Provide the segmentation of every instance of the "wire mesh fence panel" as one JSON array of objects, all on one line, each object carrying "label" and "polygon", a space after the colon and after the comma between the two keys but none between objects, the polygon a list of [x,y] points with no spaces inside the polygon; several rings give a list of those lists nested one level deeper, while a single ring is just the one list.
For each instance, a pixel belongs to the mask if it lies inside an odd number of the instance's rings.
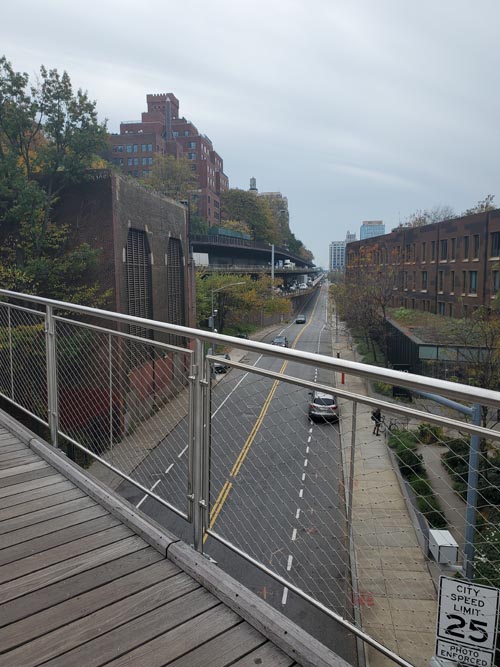
[{"label": "wire mesh fence panel", "polygon": [[[211,461],[210,524],[211,530],[336,612],[348,617],[352,616],[352,597],[349,582],[349,561],[346,549],[347,535],[342,463],[337,410],[327,405],[328,394],[323,392],[322,397],[326,405],[311,407],[313,399],[307,388],[251,373],[234,370],[213,389]],[[277,359],[265,359],[263,363],[268,369],[285,371],[292,376],[307,378],[314,370],[295,363],[284,363]],[[223,403],[218,395],[225,396]]]},{"label": "wire mesh fence panel", "polygon": [[44,313],[39,314],[0,304],[0,385],[2,393],[27,411],[47,423],[47,382],[45,324]]},{"label": "wire mesh fence panel", "polygon": [[149,340],[142,341],[71,324],[66,322],[58,322],[58,376],[60,427],[62,432],[78,442],[120,471],[167,501],[185,514],[187,500],[188,380],[190,357],[189,351],[171,350],[165,347],[158,347]]}]

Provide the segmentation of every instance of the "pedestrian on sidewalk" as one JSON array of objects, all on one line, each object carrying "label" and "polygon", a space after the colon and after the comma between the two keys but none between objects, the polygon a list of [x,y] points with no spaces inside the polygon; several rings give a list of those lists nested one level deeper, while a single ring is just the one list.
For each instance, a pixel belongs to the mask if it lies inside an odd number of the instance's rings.
[{"label": "pedestrian on sidewalk", "polygon": [[377,407],[372,413],[371,418],[374,423],[373,434],[374,434],[378,436],[381,434],[379,432],[382,419],[381,411],[379,407]]}]

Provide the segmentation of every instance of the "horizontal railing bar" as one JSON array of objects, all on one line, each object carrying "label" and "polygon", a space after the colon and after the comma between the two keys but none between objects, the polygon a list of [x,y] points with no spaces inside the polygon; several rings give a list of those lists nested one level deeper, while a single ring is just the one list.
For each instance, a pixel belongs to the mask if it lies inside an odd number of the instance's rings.
[{"label": "horizontal railing bar", "polygon": [[15,406],[28,415],[32,417],[43,425],[47,427],[49,426],[48,422],[44,420],[34,413],[33,413],[14,400],[4,394],[0,393],[0,397],[6,400]]},{"label": "horizontal railing bar", "polygon": [[34,301],[34,302],[115,321],[129,323],[155,330],[169,332],[192,339],[198,339],[216,344],[227,344],[240,349],[270,354],[280,358],[293,360],[315,365],[322,368],[337,370],[373,380],[378,380],[397,386],[409,388],[415,387],[468,402],[491,406],[500,409],[500,393],[495,391],[409,373],[382,368],[347,360],[275,346],[269,344],[235,338],[202,330],[185,327],[103,310],[29,295],[24,295],[7,290],[0,290],[0,294],[14,298]]},{"label": "horizontal railing bar", "polygon": [[304,591],[288,581],[249,555],[244,552],[221,536],[207,528],[206,533],[225,546],[249,562],[279,583],[327,615],[358,637],[395,662],[403,667],[414,667],[414,665],[405,660],[396,654],[347,620],[312,597]]},{"label": "horizontal railing bar", "polygon": [[188,521],[188,516],[147,488],[108,462],[100,457],[70,436],[59,430],[58,434],[66,439],[70,443],[74,445],[115,473],[132,484],[139,489],[175,513],[182,518]]},{"label": "horizontal railing bar", "polygon": [[46,315],[45,311],[40,311],[28,308],[27,307],[2,301],[0,301],[0,305],[10,308],[18,310],[40,316],[44,320]]},{"label": "horizontal railing bar", "polygon": [[87,328],[98,332],[112,335],[145,344],[150,345],[171,351],[178,352],[185,354],[194,354],[190,348],[179,347],[158,341],[152,340],[118,331],[101,327],[87,323],[80,322],[59,316],[54,316],[54,320],[78,326],[82,328]]},{"label": "horizontal railing bar", "polygon": [[[470,434],[477,434],[483,437],[495,440],[500,440],[500,432],[443,416],[421,411],[362,395],[357,394],[341,389],[336,386],[324,385],[281,374],[277,372],[238,362],[224,359],[224,364],[251,373],[298,386],[318,391],[323,391],[333,394],[338,397],[350,400],[357,403],[365,404],[371,407],[378,407],[385,411],[408,417],[417,418],[443,426],[447,426],[464,431]],[[214,361],[221,361],[220,357],[212,355],[207,355],[207,359]]]}]

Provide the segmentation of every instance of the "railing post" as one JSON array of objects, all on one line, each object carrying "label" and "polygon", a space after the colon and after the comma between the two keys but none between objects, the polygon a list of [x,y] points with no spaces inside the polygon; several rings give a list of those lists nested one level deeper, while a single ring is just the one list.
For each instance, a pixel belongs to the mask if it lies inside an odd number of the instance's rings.
[{"label": "railing post", "polygon": [[201,553],[203,552],[203,540],[205,529],[207,499],[204,493],[208,486],[204,476],[204,467],[206,447],[204,445],[206,430],[205,408],[206,404],[207,382],[205,375],[204,352],[204,343],[198,339],[195,345],[195,358],[193,378],[194,384],[193,399],[193,406],[191,418],[193,427],[192,437],[190,441],[192,448],[192,455],[190,459],[192,463],[191,472],[193,536],[194,548]]},{"label": "railing post", "polygon": [[47,397],[48,419],[51,439],[51,443],[54,447],[58,447],[58,402],[57,379],[56,333],[55,321],[53,315],[53,306],[46,304],[46,320],[45,324],[46,344],[47,386]]},{"label": "railing post", "polygon": [[11,309],[9,305],[8,310],[8,321],[9,343],[9,351],[10,373],[10,377],[11,399],[15,401],[14,390],[14,381],[13,358],[13,351],[12,330],[11,313]]},{"label": "railing post", "polygon": [[[464,550],[464,565],[465,575],[467,579],[472,580],[474,576],[475,538],[477,506],[478,480],[480,440],[479,435],[473,434],[470,440],[469,459],[467,488],[466,511],[465,543]],[[472,409],[472,423],[479,426],[481,419],[481,405],[475,404]]]}]

